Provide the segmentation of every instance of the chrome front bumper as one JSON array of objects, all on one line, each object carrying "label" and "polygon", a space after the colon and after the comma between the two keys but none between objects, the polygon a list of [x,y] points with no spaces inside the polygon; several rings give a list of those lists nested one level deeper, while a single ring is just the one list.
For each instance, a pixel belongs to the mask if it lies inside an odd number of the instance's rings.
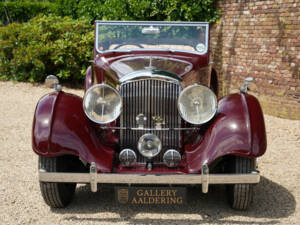
[{"label": "chrome front bumper", "polygon": [[43,170],[39,170],[39,181],[44,182],[83,183],[91,183],[91,192],[97,192],[97,183],[108,184],[174,184],[178,185],[183,184],[202,184],[202,192],[207,194],[209,184],[252,184],[259,183],[260,179],[260,175],[258,171],[252,171],[251,173],[243,174],[209,174],[208,167],[205,165],[202,166],[202,174],[166,174],[162,175],[152,174],[121,174],[101,173],[97,173],[96,167],[93,162],[90,168],[90,173],[73,173],[51,172],[47,172]]}]

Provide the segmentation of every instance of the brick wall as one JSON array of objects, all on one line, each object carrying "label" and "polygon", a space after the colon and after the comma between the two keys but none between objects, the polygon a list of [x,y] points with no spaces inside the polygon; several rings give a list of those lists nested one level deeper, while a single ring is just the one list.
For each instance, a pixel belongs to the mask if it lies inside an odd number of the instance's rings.
[{"label": "brick wall", "polygon": [[300,119],[300,0],[218,0],[217,5],[222,11],[222,15],[220,21],[212,26],[211,31],[211,57],[218,75],[219,87],[219,95],[221,96],[236,91],[241,85],[246,77],[251,76],[255,78],[255,82],[250,86],[252,94],[258,97],[265,113],[292,119]]}]

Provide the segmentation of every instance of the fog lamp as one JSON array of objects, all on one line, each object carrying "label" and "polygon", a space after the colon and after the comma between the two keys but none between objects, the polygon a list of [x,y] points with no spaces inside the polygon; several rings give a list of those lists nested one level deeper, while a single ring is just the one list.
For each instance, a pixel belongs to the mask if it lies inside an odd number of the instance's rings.
[{"label": "fog lamp", "polygon": [[125,166],[133,166],[136,162],[136,155],[134,151],[130,149],[124,149],[120,152],[119,157],[119,159],[121,163]]},{"label": "fog lamp", "polygon": [[148,133],[150,134],[145,134],[142,136],[140,138],[138,142],[138,149],[140,153],[140,154],[149,159],[154,157],[160,153],[162,146],[160,139],[156,136],[156,135]]},{"label": "fog lamp", "polygon": [[179,152],[173,149],[170,149],[168,150],[164,153],[163,160],[166,165],[166,166],[170,167],[174,167],[178,165],[179,164],[181,160],[181,156]]}]

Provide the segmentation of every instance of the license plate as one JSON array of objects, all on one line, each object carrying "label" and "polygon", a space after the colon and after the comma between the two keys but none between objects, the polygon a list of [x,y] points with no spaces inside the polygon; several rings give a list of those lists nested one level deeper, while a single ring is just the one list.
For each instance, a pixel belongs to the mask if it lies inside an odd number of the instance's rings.
[{"label": "license plate", "polygon": [[121,204],[144,205],[180,205],[185,203],[186,197],[186,187],[115,187],[115,198],[117,203]]}]

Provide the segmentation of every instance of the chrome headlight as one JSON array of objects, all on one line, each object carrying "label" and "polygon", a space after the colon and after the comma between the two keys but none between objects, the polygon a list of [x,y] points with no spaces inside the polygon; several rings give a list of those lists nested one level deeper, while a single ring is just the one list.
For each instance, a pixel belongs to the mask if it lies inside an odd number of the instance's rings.
[{"label": "chrome headlight", "polygon": [[106,84],[97,84],[88,89],[84,96],[83,103],[83,107],[84,111],[88,118],[94,122],[101,124],[106,124],[111,122],[117,119],[121,112],[122,106],[122,99],[120,95],[117,90]]},{"label": "chrome headlight", "polygon": [[181,116],[184,120],[192,124],[196,124],[198,125],[203,124],[207,122],[212,119],[215,114],[217,110],[217,99],[215,94],[210,89],[206,87],[201,85],[196,84],[187,87],[182,91],[178,99],[178,109]]}]

